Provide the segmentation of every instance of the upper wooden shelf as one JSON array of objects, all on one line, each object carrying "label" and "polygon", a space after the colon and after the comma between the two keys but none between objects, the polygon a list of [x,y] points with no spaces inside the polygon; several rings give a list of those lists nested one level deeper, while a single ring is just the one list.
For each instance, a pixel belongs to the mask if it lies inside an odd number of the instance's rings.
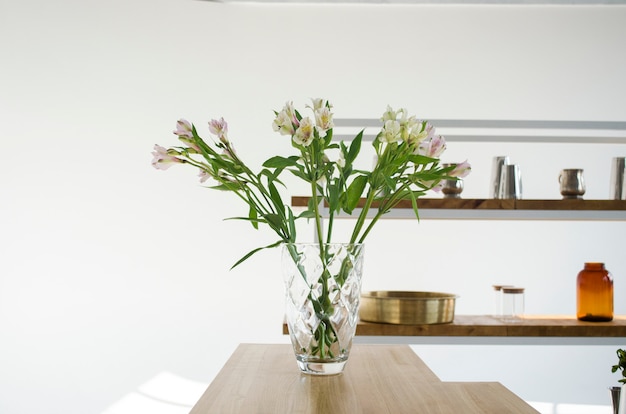
[{"label": "upper wooden shelf", "polygon": [[[422,198],[417,201],[420,218],[431,219],[527,219],[538,220],[542,219],[557,220],[626,220],[626,200],[596,200],[574,199],[544,200],[520,199],[480,199]],[[403,200],[391,211],[384,217],[401,219],[414,217],[410,200]],[[310,197],[298,196],[293,196],[290,203],[294,207],[306,207]],[[340,217],[348,218],[352,216],[342,215]],[[359,213],[355,210],[354,217]]]}]

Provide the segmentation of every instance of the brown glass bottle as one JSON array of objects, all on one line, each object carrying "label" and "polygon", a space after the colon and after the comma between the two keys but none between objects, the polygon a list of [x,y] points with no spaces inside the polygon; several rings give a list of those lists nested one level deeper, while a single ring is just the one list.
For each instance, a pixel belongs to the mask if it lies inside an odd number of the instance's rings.
[{"label": "brown glass bottle", "polygon": [[589,262],[584,264],[584,269],[579,272],[577,278],[577,319],[584,321],[591,321],[595,322],[610,321],[613,319],[613,280],[611,274],[605,268],[604,263]]}]

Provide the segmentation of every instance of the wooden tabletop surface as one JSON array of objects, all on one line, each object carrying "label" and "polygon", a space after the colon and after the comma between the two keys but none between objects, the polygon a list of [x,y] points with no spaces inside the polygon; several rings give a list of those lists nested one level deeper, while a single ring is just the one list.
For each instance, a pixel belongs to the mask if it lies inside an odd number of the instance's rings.
[{"label": "wooden tabletop surface", "polygon": [[314,376],[301,374],[297,366],[291,345],[242,344],[237,349],[189,414],[206,414],[210,413],[309,414],[361,413],[384,414],[420,413],[425,414],[512,414],[538,413],[533,408],[509,390],[497,382],[442,382],[407,345],[354,345],[344,373],[333,376]]},{"label": "wooden tabletop surface", "polygon": [[[626,316],[620,315],[614,317],[613,321],[607,322],[586,322],[577,320],[575,316],[561,315],[528,315],[516,323],[507,323],[496,317],[487,315],[456,315],[451,323],[443,324],[417,325],[405,325],[359,322],[357,326],[357,335],[366,336],[446,336],[469,337],[591,337],[603,338],[612,337],[626,337]],[[283,334],[288,334],[288,326],[283,323]]]}]

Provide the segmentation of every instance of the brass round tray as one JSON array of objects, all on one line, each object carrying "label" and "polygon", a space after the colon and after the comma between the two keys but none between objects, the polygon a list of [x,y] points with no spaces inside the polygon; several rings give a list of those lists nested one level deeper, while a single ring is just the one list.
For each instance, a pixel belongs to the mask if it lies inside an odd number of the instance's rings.
[{"label": "brass round tray", "polygon": [[454,318],[455,303],[457,296],[453,294],[436,292],[396,291],[371,291],[361,293],[360,320],[370,322],[396,324],[418,325],[423,324],[439,324],[452,322]]}]

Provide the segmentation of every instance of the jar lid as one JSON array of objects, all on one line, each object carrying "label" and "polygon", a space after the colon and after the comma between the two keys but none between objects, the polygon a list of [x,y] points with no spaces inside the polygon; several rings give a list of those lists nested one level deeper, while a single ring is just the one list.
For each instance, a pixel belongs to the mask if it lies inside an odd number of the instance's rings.
[{"label": "jar lid", "polygon": [[500,291],[502,288],[507,287],[513,287],[513,285],[492,285],[495,291]]},{"label": "jar lid", "polygon": [[520,287],[508,287],[504,286],[506,287],[502,287],[502,292],[504,293],[519,294],[524,293],[524,288]]}]

